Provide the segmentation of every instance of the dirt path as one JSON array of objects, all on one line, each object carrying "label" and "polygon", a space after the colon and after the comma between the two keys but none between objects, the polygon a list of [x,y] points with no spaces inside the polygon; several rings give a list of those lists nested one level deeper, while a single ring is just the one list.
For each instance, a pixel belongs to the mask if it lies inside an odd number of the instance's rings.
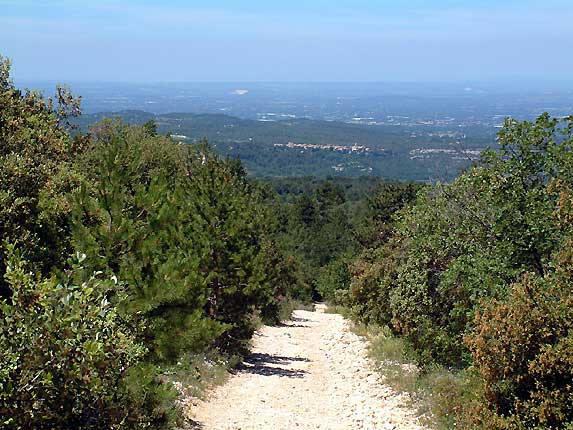
[{"label": "dirt path", "polygon": [[265,429],[277,430],[306,429],[350,430],[363,429],[421,429],[412,412],[405,405],[406,399],[385,386],[373,370],[366,356],[366,342],[350,331],[348,324],[340,315],[323,313],[324,307],[319,305],[316,312],[295,311],[292,321],[280,327],[264,327],[255,336],[253,352],[244,363],[239,371],[223,386],[219,387],[209,395],[207,401],[192,406],[189,412],[202,430],[232,430]]}]

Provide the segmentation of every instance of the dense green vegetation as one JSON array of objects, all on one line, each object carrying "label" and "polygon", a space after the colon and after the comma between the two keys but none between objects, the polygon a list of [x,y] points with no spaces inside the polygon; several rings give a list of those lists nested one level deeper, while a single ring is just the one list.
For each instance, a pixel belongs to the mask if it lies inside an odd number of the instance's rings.
[{"label": "dense green vegetation", "polygon": [[0,199],[1,270],[0,311],[0,415],[3,429],[75,428],[79,429],[172,428],[179,419],[176,400],[178,394],[170,382],[172,375],[202,354],[224,356],[242,352],[260,320],[277,323],[293,294],[307,299],[311,296],[301,277],[297,259],[287,255],[278,242],[279,230],[277,200],[266,189],[248,180],[240,162],[220,158],[205,144],[193,146],[179,144],[168,137],[158,135],[153,123],[133,127],[112,119],[95,124],[89,134],[70,137],[68,118],[77,112],[78,102],[64,89],[59,89],[56,100],[45,101],[40,94],[18,91],[10,81],[8,60],[0,61]]},{"label": "dense green vegetation", "polygon": [[565,429],[573,427],[573,257],[573,117],[558,120],[542,114],[534,123],[508,120],[498,136],[500,150],[483,152],[479,163],[449,183],[386,182],[375,178],[268,178],[255,183],[238,160],[220,157],[207,143],[185,144],[171,138],[151,117],[134,126],[117,119],[102,119],[85,132],[71,129],[72,118],[79,113],[79,102],[62,87],[51,101],[36,93],[17,90],[10,80],[8,60],[0,59],[0,363],[0,426],[7,429],[105,429],[176,428],[182,420],[177,401],[182,374],[192,367],[197,372],[204,357],[227,357],[245,352],[259,322],[278,323],[292,308],[292,300],[322,299],[344,307],[355,321],[377,328],[389,342],[372,346],[399,362],[398,346],[413,358],[437,394],[433,408],[437,420],[446,428],[505,429]]},{"label": "dense green vegetation", "polygon": [[[337,268],[330,276],[339,291],[328,298],[345,306],[358,322],[389,328],[405,345],[423,369],[443,366],[471,382],[472,391],[459,408],[448,408],[447,427],[492,429],[569,428],[573,423],[571,329],[573,321],[571,311],[571,216],[573,117],[557,120],[543,114],[533,123],[508,120],[499,135],[500,151],[483,153],[480,164],[463,174],[450,184],[439,184],[419,192],[414,202],[383,220],[381,240],[373,240],[345,269]],[[389,198],[385,192],[380,198]]]},{"label": "dense green vegetation", "polygon": [[[278,121],[260,121],[236,118],[226,115],[179,113],[157,115],[140,111],[123,111],[85,115],[76,121],[85,129],[106,117],[118,117],[131,124],[143,124],[151,120],[156,122],[161,133],[171,133],[179,140],[189,143],[207,138],[220,154],[241,158],[250,176],[259,177],[312,176],[324,178],[332,176],[355,177],[369,175],[390,180],[432,181],[453,179],[463,167],[467,166],[479,151],[495,144],[494,130],[484,126],[469,126],[462,128],[440,125],[412,125],[406,126],[357,124],[296,118]],[[285,146],[289,143],[314,145],[309,147]],[[353,144],[363,147],[353,151]],[[464,150],[475,151],[468,154]]]}]

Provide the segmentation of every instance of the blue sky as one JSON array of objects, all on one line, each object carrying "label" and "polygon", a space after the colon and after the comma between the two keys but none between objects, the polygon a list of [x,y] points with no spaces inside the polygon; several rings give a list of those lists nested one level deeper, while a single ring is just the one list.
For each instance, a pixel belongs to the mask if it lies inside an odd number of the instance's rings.
[{"label": "blue sky", "polygon": [[16,80],[97,81],[455,81],[482,81],[511,80],[561,82],[573,82],[573,0],[345,0],[235,1],[132,0],[122,1],[100,0],[0,0],[0,54],[12,58]]}]

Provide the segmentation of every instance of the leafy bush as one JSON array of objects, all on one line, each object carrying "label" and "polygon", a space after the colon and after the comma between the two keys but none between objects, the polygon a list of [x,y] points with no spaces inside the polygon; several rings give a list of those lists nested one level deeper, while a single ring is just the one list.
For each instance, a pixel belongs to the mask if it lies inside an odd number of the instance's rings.
[{"label": "leafy bush", "polygon": [[351,267],[351,285],[345,301],[350,310],[352,315],[362,323],[369,325],[374,324],[382,327],[391,326],[393,316],[390,300],[392,291],[396,286],[399,263],[399,247],[395,240],[391,239],[377,249],[363,252],[361,256],[355,260]]},{"label": "leafy bush", "polygon": [[480,298],[504,295],[507,280],[512,278],[514,272],[508,257],[499,250],[500,239],[494,238],[490,226],[495,223],[496,208],[488,203],[488,182],[484,181],[484,171],[480,169],[459,178],[450,185],[440,186],[425,196],[421,196],[414,206],[401,212],[397,228],[397,239],[402,247],[401,265],[397,268],[396,282],[390,293],[390,307],[392,311],[392,323],[396,331],[405,336],[415,351],[419,352],[420,362],[426,364],[437,362],[448,365],[462,366],[467,358],[462,337],[472,317],[472,309],[479,304]]},{"label": "leafy bush", "polygon": [[556,224],[564,235],[559,251],[553,259],[555,271],[542,277],[533,273],[528,274],[513,286],[511,293],[505,301],[491,301],[476,317],[476,330],[466,336],[466,342],[471,350],[475,368],[484,379],[487,404],[499,428],[570,428],[573,424],[573,339],[573,294],[572,223],[573,195],[571,181],[567,178],[554,180],[548,190],[557,197]]},{"label": "leafy bush", "polygon": [[316,290],[325,301],[334,304],[341,304],[342,296],[349,288],[351,278],[349,268],[349,257],[343,255],[332,261],[324,267],[322,269],[316,280],[315,286]]},{"label": "leafy bush", "polygon": [[[158,382],[154,369],[140,364],[146,353],[145,346],[137,342],[133,331],[138,329],[121,318],[108,300],[109,293],[122,288],[113,281],[94,274],[80,284],[59,284],[53,279],[38,279],[26,270],[24,263],[12,246],[8,246],[7,282],[12,291],[11,298],[0,301],[0,355],[3,365],[0,371],[0,415],[3,419],[2,428],[17,429],[71,428],[84,429],[138,429],[148,427],[159,428],[176,416],[173,404],[173,394],[169,387]],[[76,266],[75,275],[81,275],[82,269]]]},{"label": "leafy bush", "polygon": [[507,428],[566,428],[567,424],[573,424],[573,388],[571,384],[573,377],[573,298],[570,286],[563,286],[529,275],[514,286],[511,294],[506,301],[492,301],[476,318],[476,330],[466,337],[476,368],[485,381],[486,398],[495,413],[502,417],[507,417],[505,421]]},{"label": "leafy bush", "polygon": [[[69,239],[68,219],[70,208],[64,196],[78,181],[70,162],[73,156],[82,145],[83,140],[70,138],[63,125],[68,107],[75,112],[77,103],[64,88],[58,88],[56,102],[60,104],[57,111],[53,100],[43,98],[41,94],[30,91],[24,92],[16,88],[10,79],[10,62],[0,55],[0,237],[18,246],[37,270],[45,274],[56,266],[62,266],[71,250]],[[0,297],[9,295],[4,280],[0,275]],[[2,250],[0,250],[0,274],[4,274],[6,261]]]},{"label": "leafy bush", "polygon": [[361,224],[357,226],[356,233],[357,239],[365,248],[349,267],[351,275],[349,291],[342,297],[345,305],[350,309],[353,317],[366,325],[391,326],[393,316],[390,300],[392,291],[396,288],[398,272],[401,263],[404,247],[396,235],[395,218],[402,208],[415,201],[417,194],[422,188],[420,184],[406,183],[390,183],[380,184],[368,199],[367,215]]},{"label": "leafy bush", "polygon": [[407,338],[420,355],[422,363],[438,362],[443,364],[464,366],[470,361],[462,336],[471,329],[473,312],[480,307],[481,300],[494,298],[503,299],[508,293],[510,285],[522,274],[530,271],[542,276],[552,271],[551,255],[558,245],[561,235],[553,218],[557,200],[548,192],[549,181],[562,175],[571,146],[571,119],[565,119],[562,124],[542,114],[534,123],[508,120],[499,136],[500,148],[498,152],[488,151],[483,155],[480,166],[474,168],[448,185],[438,187],[402,213],[397,229],[405,246],[405,259],[399,270],[398,283],[392,294],[393,323]]}]

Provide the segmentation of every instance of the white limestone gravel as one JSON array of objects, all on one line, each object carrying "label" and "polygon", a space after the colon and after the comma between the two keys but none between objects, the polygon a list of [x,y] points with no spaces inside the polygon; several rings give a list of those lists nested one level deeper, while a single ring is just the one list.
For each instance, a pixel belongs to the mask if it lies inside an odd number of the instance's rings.
[{"label": "white limestone gravel", "polygon": [[359,430],[422,429],[412,409],[407,406],[407,396],[396,393],[384,383],[367,356],[367,344],[365,340],[351,332],[348,322],[340,315],[324,313],[324,305],[317,305],[317,312],[298,310],[294,312],[292,321],[278,327],[265,326],[256,333],[252,353],[225,385],[218,387],[209,393],[205,401],[186,401],[186,414],[196,422],[196,427],[205,430],[240,430],[261,429],[284,430],[298,429]]}]

